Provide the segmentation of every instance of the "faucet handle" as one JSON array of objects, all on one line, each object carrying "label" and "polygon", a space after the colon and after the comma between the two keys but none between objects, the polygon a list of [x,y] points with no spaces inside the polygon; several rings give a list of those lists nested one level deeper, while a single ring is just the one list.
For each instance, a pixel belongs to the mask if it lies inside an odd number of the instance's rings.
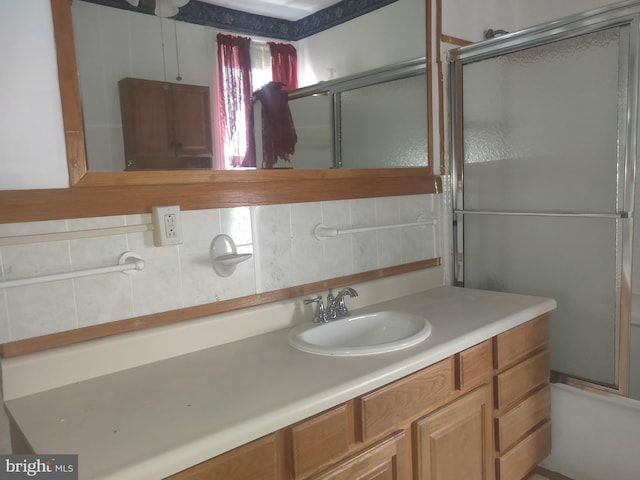
[{"label": "faucet handle", "polygon": [[327,323],[327,317],[325,312],[325,308],[322,300],[322,296],[319,295],[313,298],[303,300],[303,304],[306,305],[313,303],[317,303],[316,311],[313,318],[313,322],[318,323]]},{"label": "faucet handle", "polygon": [[306,299],[303,300],[303,304],[306,305],[317,302],[321,302],[322,300],[322,296],[320,295],[317,296],[312,298]]}]

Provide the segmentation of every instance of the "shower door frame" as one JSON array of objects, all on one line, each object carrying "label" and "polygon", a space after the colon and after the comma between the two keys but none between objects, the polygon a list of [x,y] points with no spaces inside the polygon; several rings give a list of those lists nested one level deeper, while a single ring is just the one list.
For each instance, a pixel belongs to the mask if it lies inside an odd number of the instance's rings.
[{"label": "shower door frame", "polygon": [[614,386],[603,385],[551,371],[552,381],[566,384],[589,390],[628,395],[629,382],[631,297],[631,277],[635,167],[638,160],[637,140],[638,136],[638,57],[640,49],[640,1],[634,0],[567,17],[496,38],[452,50],[449,54],[448,83],[449,87],[450,169],[453,215],[453,242],[452,277],[456,285],[464,286],[464,247],[458,224],[465,214],[487,212],[469,212],[464,210],[462,191],[464,187],[463,165],[464,157],[462,90],[464,65],[610,28],[629,26],[627,60],[626,66],[619,66],[619,72],[626,74],[626,122],[618,127],[618,140],[624,140],[618,151],[616,223],[616,287],[614,365]]}]

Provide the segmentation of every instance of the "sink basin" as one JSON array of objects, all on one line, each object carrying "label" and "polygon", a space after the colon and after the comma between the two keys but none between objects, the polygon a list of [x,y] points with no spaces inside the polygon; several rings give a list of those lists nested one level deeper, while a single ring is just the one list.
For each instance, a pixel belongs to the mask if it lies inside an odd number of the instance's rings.
[{"label": "sink basin", "polygon": [[289,343],[297,349],[305,352],[323,355],[349,356],[366,355],[384,353],[399,350],[413,346],[428,338],[431,332],[431,323],[423,317],[418,315],[399,311],[383,311],[349,317],[322,324],[302,325],[291,330],[289,334]]}]

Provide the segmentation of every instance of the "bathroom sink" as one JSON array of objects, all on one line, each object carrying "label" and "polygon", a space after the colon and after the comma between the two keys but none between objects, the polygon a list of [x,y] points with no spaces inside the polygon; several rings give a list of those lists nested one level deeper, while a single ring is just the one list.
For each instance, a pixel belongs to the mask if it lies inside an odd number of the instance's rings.
[{"label": "bathroom sink", "polygon": [[431,324],[427,319],[419,315],[398,311],[383,311],[354,316],[319,324],[307,324],[296,327],[289,332],[289,343],[298,350],[310,353],[324,355],[349,356],[366,355],[384,353],[399,350],[413,346],[428,338],[431,332]]}]

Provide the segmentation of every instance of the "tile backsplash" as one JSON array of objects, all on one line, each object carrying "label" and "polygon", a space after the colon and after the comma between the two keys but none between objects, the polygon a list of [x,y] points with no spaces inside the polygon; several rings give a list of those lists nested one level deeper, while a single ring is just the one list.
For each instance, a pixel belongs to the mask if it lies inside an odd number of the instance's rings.
[{"label": "tile backsplash", "polygon": [[[422,195],[187,211],[182,212],[183,244],[175,246],[154,247],[152,231],[82,239],[0,246],[0,281],[97,267],[115,264],[124,251],[134,251],[146,261],[144,270],[130,274],[113,273],[18,287],[0,289],[0,343],[129,318],[240,297],[441,256],[442,194]],[[0,224],[0,238],[34,234],[94,229],[151,223],[151,214],[8,224]],[[251,259],[239,264],[234,274],[228,277],[219,277],[210,265],[209,248],[212,238],[222,233],[232,236],[240,253],[253,253]],[[420,214],[438,219],[436,226],[416,226],[349,234],[318,240],[311,232],[318,223],[341,229],[415,222]]]}]

